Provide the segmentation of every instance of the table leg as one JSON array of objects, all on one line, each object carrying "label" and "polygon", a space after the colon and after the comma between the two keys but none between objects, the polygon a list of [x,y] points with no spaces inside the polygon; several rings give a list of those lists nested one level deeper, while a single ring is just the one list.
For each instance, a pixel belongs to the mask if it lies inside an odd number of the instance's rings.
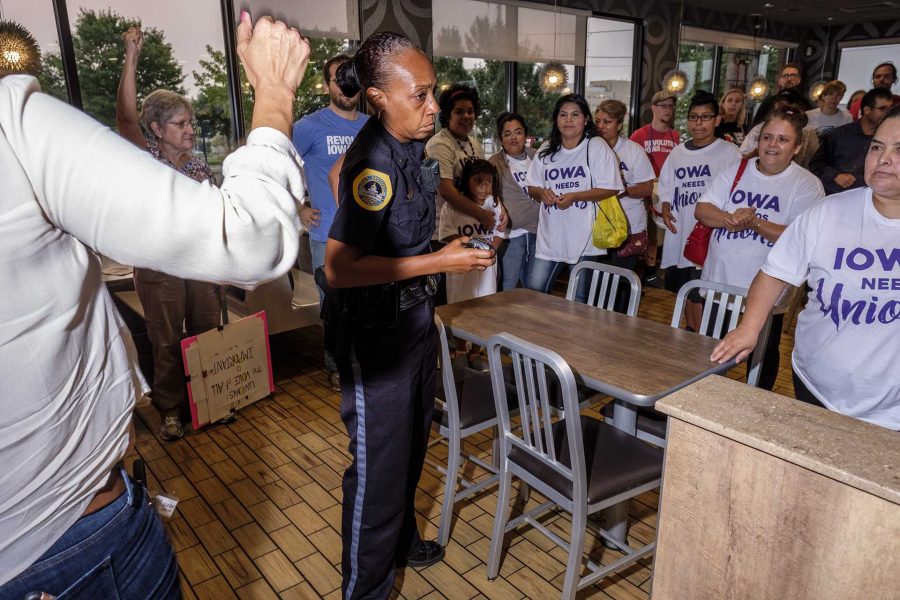
[{"label": "table leg", "polygon": [[[624,544],[627,540],[628,501],[624,501],[603,511],[604,527],[612,537]],[[636,432],[637,409],[632,405],[620,400],[615,401],[613,420],[616,427],[633,436]]]}]

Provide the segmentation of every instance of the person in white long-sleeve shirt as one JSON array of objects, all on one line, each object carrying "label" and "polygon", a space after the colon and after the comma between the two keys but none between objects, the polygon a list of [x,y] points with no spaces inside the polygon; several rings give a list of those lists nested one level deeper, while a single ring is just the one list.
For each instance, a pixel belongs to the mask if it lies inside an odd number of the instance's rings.
[{"label": "person in white long-sleeve shirt", "polygon": [[21,598],[33,591],[97,598],[178,597],[177,567],[160,522],[138,490],[116,466],[128,452],[133,406],[147,387],[138,369],[132,341],[105,288],[96,251],[124,263],[192,279],[250,287],[284,274],[297,259],[300,224],[294,197],[303,197],[299,159],[289,138],[293,94],[304,73],[310,47],[297,32],[264,16],[253,27],[246,12],[238,29],[238,51],[257,97],[247,144],[225,160],[221,189],[195,181],[164,165],[77,110],[41,93],[34,77],[0,72],[0,239],[0,371],[0,465],[0,598]]}]

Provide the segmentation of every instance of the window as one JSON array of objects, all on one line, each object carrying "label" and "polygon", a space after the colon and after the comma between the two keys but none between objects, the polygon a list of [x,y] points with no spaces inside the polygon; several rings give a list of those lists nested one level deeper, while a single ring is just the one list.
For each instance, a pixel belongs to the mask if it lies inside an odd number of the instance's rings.
[{"label": "window", "polygon": [[38,77],[43,91],[63,101],[68,101],[68,97],[60,54],[59,40],[54,17],[52,4],[48,1],[41,2],[16,3],[9,6],[5,5],[4,18],[17,22],[28,30],[35,38],[41,50],[41,72]]},{"label": "window", "polygon": [[[602,100],[611,99],[622,101],[631,110],[634,39],[635,41],[635,24],[629,22],[597,18],[588,18],[587,23],[587,49],[585,75],[585,96],[593,111]],[[629,127],[627,117],[622,131],[627,133]]]},{"label": "window", "polygon": [[478,91],[481,111],[472,134],[480,141],[487,157],[489,157],[499,149],[499,143],[494,138],[497,117],[507,109],[506,92],[506,62],[498,60],[487,60],[467,58],[441,57],[434,57],[433,62],[436,70],[438,86],[437,95],[456,83],[463,83],[472,86]]},{"label": "window", "polygon": [[[676,105],[675,126],[683,135],[686,130],[686,115],[691,96],[698,89],[708,90],[718,98],[730,87],[740,87],[746,90],[749,83],[759,76],[766,77],[771,94],[777,91],[779,73],[784,62],[789,44],[776,40],[757,38],[740,34],[728,33],[686,26],[682,29],[685,42],[681,44],[679,52],[679,68],[687,74],[688,84],[686,91],[678,100]],[[748,101],[748,115],[752,115],[758,103]]]},{"label": "window", "polygon": [[687,84],[685,93],[678,97],[676,104],[675,121],[674,127],[682,132],[686,131],[687,123],[686,119],[691,98],[697,90],[704,90],[715,93],[713,82],[715,46],[703,43],[685,43],[680,46],[679,59],[679,68],[687,75]]},{"label": "window", "polygon": [[572,92],[574,73],[574,65],[565,65],[568,77],[569,87],[565,88],[559,92],[547,92],[540,85],[540,73],[544,63],[519,63],[517,67],[518,90],[518,111],[528,123],[530,146],[536,148],[548,137],[552,126],[552,118],[555,105],[561,95]]},{"label": "window", "polygon": [[137,73],[138,102],[156,89],[170,90],[184,95],[192,102],[198,125],[195,130],[195,151],[202,153],[215,172],[220,170],[222,161],[230,146],[231,117],[227,107],[227,92],[223,37],[218,3],[214,0],[199,0],[189,3],[172,0],[131,4],[127,12],[109,8],[107,0],[71,0],[67,4],[84,111],[110,127],[115,128],[115,109],[118,84],[122,69],[124,50],[121,34],[131,25],[140,25],[145,36]]}]

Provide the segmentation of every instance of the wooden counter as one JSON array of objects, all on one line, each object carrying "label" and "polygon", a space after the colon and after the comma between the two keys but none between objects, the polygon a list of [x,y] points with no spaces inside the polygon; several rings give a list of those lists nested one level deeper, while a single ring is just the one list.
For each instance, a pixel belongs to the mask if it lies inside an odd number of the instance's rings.
[{"label": "wooden counter", "polygon": [[879,599],[900,598],[900,433],[886,429],[717,376],[710,376],[666,397],[655,406],[670,417],[659,519],[658,545],[654,571],[653,597],[667,600],[736,599],[772,600]]}]

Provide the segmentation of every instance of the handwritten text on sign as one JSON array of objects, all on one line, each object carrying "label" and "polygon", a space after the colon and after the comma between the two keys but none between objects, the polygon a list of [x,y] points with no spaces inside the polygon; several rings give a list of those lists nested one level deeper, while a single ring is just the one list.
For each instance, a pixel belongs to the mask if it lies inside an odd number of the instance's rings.
[{"label": "handwritten text on sign", "polygon": [[229,335],[225,336],[214,330],[198,336],[201,363],[204,371],[204,380],[210,412],[217,412],[219,407],[233,407],[235,403],[242,404],[246,401],[254,401],[269,394],[269,371],[266,333],[262,322],[257,319],[249,318],[232,323],[227,327]]}]

